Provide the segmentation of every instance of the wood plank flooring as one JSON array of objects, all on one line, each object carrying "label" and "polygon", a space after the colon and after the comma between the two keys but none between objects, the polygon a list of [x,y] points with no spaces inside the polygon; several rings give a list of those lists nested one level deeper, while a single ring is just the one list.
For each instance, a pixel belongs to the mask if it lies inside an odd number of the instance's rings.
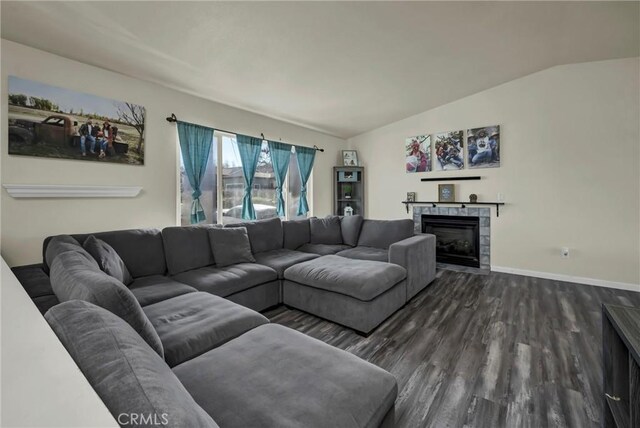
[{"label": "wood plank flooring", "polygon": [[402,427],[598,427],[601,418],[602,388],[601,303],[612,303],[640,307],[640,293],[630,292],[499,273],[485,275],[439,270],[435,281],[365,339],[349,329],[301,312],[280,307],[266,314],[273,322],[288,326],[352,353],[389,371],[398,379],[399,393],[396,403],[396,425]]}]

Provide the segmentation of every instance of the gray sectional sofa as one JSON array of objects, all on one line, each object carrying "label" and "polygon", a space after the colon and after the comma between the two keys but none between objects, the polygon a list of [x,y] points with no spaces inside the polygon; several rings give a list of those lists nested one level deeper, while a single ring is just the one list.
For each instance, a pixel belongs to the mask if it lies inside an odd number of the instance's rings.
[{"label": "gray sectional sofa", "polygon": [[[114,416],[140,402],[140,397],[122,398],[134,394],[158,394],[156,409],[171,409],[176,419],[169,426],[189,426],[193,420],[200,426],[393,426],[393,405],[398,390],[391,375],[351,355],[289,329],[271,324],[258,312],[283,303],[342,324],[367,334],[435,279],[435,238],[431,235],[414,234],[412,220],[381,221],[335,216],[294,221],[266,220],[225,226],[248,236],[248,261],[227,265],[214,257],[212,239],[220,225],[171,227],[160,230],[141,229],[48,237],[43,244],[43,264],[14,268],[15,273]],[[110,385],[104,364],[115,367],[136,386]],[[87,245],[98,241],[116,255],[118,263],[96,256]],[[171,400],[196,409],[191,412],[177,411]],[[89,350],[79,345],[84,341],[94,341]],[[160,392],[158,381],[172,386]]]}]

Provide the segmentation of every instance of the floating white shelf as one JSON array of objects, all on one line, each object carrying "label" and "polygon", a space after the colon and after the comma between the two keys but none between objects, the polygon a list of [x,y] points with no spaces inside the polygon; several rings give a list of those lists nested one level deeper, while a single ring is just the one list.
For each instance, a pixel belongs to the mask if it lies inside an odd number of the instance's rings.
[{"label": "floating white shelf", "polygon": [[143,188],[140,186],[89,186],[67,185],[42,185],[20,184],[4,184],[3,186],[13,198],[132,198],[137,196]]}]

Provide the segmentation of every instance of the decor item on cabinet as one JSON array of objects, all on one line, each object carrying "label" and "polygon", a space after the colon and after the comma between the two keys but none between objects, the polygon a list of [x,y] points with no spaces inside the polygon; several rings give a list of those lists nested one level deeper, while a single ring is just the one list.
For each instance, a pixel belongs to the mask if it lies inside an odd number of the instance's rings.
[{"label": "decor item on cabinet", "polygon": [[416,192],[407,192],[407,194],[406,201],[411,202],[415,202],[416,200]]},{"label": "decor item on cabinet", "polygon": [[405,167],[407,173],[426,172],[431,171],[431,135],[417,135],[419,136],[410,137],[405,140]]},{"label": "decor item on cabinet", "polygon": [[352,207],[348,204],[347,205],[344,209],[344,216],[352,216],[354,215],[354,211]]},{"label": "decor item on cabinet", "polygon": [[345,215],[345,208],[350,207],[353,209],[353,214],[364,215],[364,198],[365,194],[364,183],[364,167],[359,167],[337,166],[333,168],[333,215]]},{"label": "decor item on cabinet", "polygon": [[463,143],[463,130],[458,131],[453,131],[437,134],[435,136],[435,151],[436,157],[435,170],[461,170],[464,166]]},{"label": "decor item on cabinet", "polygon": [[468,150],[468,164],[469,168],[488,168],[500,166],[500,125],[496,125],[479,128],[467,129]]},{"label": "decor item on cabinet", "polygon": [[477,195],[472,193],[472,194],[469,195],[469,201],[472,203],[476,203],[478,199],[478,197]]},{"label": "decor item on cabinet", "polygon": [[438,202],[455,202],[455,184],[438,184]]},{"label": "decor item on cabinet", "polygon": [[9,138],[8,151],[9,155],[18,155],[77,160],[86,160],[135,165],[143,165],[145,144],[144,137],[146,111],[144,107],[132,103],[120,101],[49,85],[9,75],[8,88],[8,134]]},{"label": "decor item on cabinet", "polygon": [[357,151],[355,150],[343,150],[342,152],[343,164],[345,166],[358,166],[358,162]]}]

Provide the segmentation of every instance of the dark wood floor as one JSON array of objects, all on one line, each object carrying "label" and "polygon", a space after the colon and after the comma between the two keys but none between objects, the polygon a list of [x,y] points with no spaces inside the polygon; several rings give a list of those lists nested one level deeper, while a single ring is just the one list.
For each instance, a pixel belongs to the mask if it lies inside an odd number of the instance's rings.
[{"label": "dark wood floor", "polygon": [[600,421],[602,388],[601,303],[640,306],[640,293],[630,292],[499,273],[480,275],[440,270],[434,282],[365,339],[351,330],[298,311],[279,308],[267,314],[274,322],[288,326],[352,353],[393,373],[398,380],[399,394],[396,403],[396,423],[400,427],[597,427]]}]

